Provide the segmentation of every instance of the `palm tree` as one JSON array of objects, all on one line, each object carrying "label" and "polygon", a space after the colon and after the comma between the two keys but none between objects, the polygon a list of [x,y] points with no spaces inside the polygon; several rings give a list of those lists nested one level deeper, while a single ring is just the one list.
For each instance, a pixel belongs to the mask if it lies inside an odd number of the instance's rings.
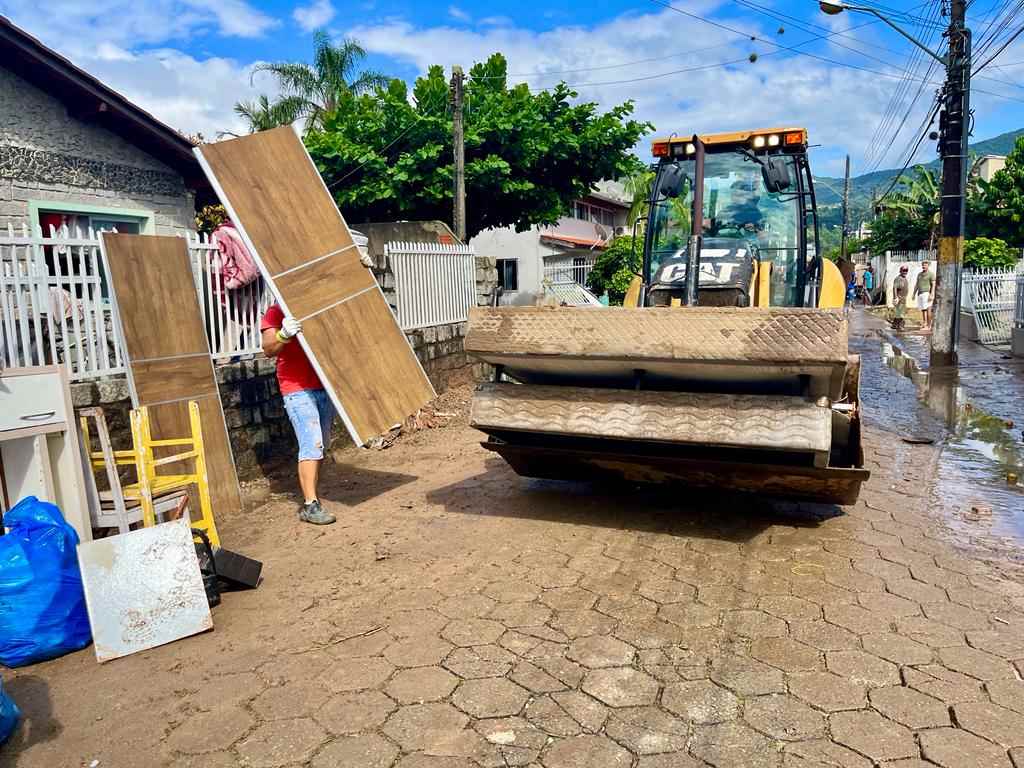
[{"label": "palm tree", "polygon": [[929,219],[929,251],[933,247],[939,222],[939,212],[941,201],[941,183],[934,170],[919,165],[914,168],[914,174],[910,176],[902,175],[897,181],[897,185],[901,187],[900,191],[893,191],[880,202],[880,207],[885,211],[906,215],[914,219]]},{"label": "palm tree", "polygon": [[301,62],[282,62],[262,64],[254,68],[253,72],[266,71],[274,75],[284,96],[283,100],[294,99],[297,106],[297,117],[307,118],[307,126],[321,126],[325,116],[335,111],[341,99],[348,94],[359,95],[387,85],[390,79],[379,72],[368,70],[357,72],[358,65],[366,56],[366,50],[354,39],[345,39],[338,44],[334,44],[325,30],[320,29],[314,33],[314,53],[312,65]]},{"label": "palm tree", "polygon": [[625,190],[631,201],[627,217],[627,222],[630,227],[643,215],[645,208],[649,201],[652,187],[656,172],[646,168],[627,177],[623,181]]},{"label": "palm tree", "polygon": [[[239,102],[234,105],[234,112],[247,121],[249,133],[254,133],[293,123],[300,118],[303,105],[303,101],[293,96],[286,96],[272,103],[266,95],[262,95],[254,102]],[[223,135],[235,135],[230,132],[224,131]]]}]

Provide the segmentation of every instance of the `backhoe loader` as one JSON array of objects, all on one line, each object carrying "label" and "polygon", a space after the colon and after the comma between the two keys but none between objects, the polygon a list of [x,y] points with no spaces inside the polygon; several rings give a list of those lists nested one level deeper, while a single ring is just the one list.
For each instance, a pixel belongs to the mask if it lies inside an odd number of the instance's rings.
[{"label": "backhoe loader", "polygon": [[868,473],[863,467],[858,356],[849,356],[842,276],[834,264],[821,258],[814,187],[807,156],[808,134],[803,128],[780,128],[654,140],[655,174],[643,229],[642,269],[627,294],[624,307],[492,307],[471,309],[465,350],[494,367],[494,380],[480,385],[473,397],[471,424],[488,436],[482,446],[501,455],[519,475],[576,481],[615,477],[632,482],[675,483],[839,504],[853,504]]}]

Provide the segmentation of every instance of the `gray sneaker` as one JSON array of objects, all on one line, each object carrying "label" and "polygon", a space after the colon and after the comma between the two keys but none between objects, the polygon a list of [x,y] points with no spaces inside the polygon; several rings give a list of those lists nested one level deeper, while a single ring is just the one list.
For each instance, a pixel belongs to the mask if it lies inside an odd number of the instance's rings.
[{"label": "gray sneaker", "polygon": [[299,516],[302,521],[316,525],[327,525],[336,522],[336,517],[332,514],[323,510],[323,509],[318,499],[300,506]]}]

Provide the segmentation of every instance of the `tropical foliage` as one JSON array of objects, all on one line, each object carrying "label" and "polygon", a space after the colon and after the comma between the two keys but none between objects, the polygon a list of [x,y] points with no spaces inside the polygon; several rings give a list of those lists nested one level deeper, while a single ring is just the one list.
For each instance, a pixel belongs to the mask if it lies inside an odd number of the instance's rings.
[{"label": "tropical foliage", "polygon": [[312,64],[301,62],[278,62],[261,64],[253,69],[253,74],[266,71],[274,76],[282,97],[273,101],[263,94],[254,102],[235,104],[235,112],[248,121],[250,134],[305,119],[308,127],[321,127],[327,116],[334,113],[343,99],[353,95],[362,95],[387,86],[389,78],[376,71],[358,69],[366,54],[365,50],[355,39],[345,39],[338,43],[333,42],[325,29],[314,32],[314,52]]},{"label": "tropical foliage", "polygon": [[1007,157],[1005,167],[997,172],[989,182],[979,179],[980,198],[972,213],[984,228],[981,233],[1000,239],[1019,247],[1024,247],[1024,136],[1018,138],[1014,148]]},{"label": "tropical foliage", "polygon": [[607,292],[610,305],[621,305],[632,279],[640,273],[642,265],[642,241],[639,237],[635,239],[631,236],[621,236],[613,240],[606,249],[599,254],[587,280],[589,288],[599,296]]},{"label": "tropical foliage", "polygon": [[[535,94],[524,84],[509,85],[505,57],[496,53],[470,70],[465,88],[465,179],[467,194],[467,235],[472,236],[485,228],[511,226],[524,230],[535,224],[552,224],[563,215],[572,201],[586,195],[598,180],[628,176],[643,168],[631,150],[651,126],[631,119],[633,105],[629,101],[602,113],[594,103],[576,101],[577,94],[563,83]],[[452,118],[449,107],[449,85],[441,66],[433,66],[413,84],[411,98],[404,81],[392,80],[387,87],[367,94],[346,93],[305,136],[305,143],[338,204],[351,222],[409,219],[451,219],[453,191]]]},{"label": "tropical foliage", "polygon": [[1019,251],[1010,248],[1004,240],[983,237],[979,237],[966,241],[964,249],[964,265],[981,268],[1000,267],[1009,267],[1016,263],[1019,257]]}]

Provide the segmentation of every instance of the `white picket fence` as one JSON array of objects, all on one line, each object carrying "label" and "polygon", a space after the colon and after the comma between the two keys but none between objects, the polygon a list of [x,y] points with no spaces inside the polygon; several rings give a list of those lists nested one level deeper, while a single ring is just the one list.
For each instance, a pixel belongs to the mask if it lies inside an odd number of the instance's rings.
[{"label": "white picket fence", "polygon": [[994,268],[966,270],[962,277],[964,303],[966,309],[973,312],[980,342],[984,344],[1004,344],[1010,342],[1016,313],[1021,311],[1018,307],[1020,286],[1024,277],[1024,263],[1013,268],[1003,269]]},{"label": "white picket fence", "polygon": [[391,242],[385,245],[385,256],[394,275],[398,323],[403,330],[408,330],[464,321],[468,318],[469,308],[476,304],[475,252],[472,246],[458,244]]},{"label": "white picket fence", "polygon": [[51,231],[48,238],[23,226],[19,231],[9,224],[6,232],[0,231],[0,339],[3,366],[12,367],[65,363],[72,381],[120,373],[125,370],[122,352],[114,329],[113,312],[100,253],[98,234],[90,230],[86,232]]}]

